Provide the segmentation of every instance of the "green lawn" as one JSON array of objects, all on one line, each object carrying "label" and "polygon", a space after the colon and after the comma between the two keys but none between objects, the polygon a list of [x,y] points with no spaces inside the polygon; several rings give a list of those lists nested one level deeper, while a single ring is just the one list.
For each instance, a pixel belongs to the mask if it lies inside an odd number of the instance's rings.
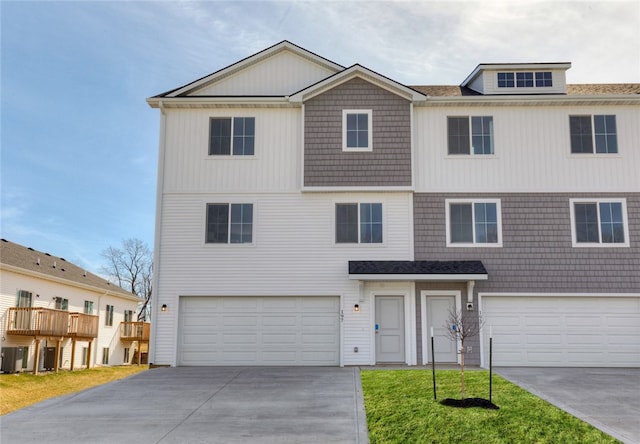
[{"label": "green lawn", "polygon": [[36,375],[30,373],[10,374],[0,374],[0,416],[47,399],[72,393],[127,377],[148,369],[148,365],[130,365],[128,366],[96,367],[89,369],[70,371],[61,371],[57,373],[43,373]]},{"label": "green lawn", "polygon": [[[369,434],[371,443],[536,443],[564,443],[596,444],[620,442],[597,429],[499,377],[494,374],[492,400],[500,410],[476,408],[459,408],[443,406],[438,402],[446,398],[460,398],[460,372],[455,370],[436,370],[438,401],[433,400],[432,372],[428,370],[362,370],[361,374]],[[467,398],[475,397],[488,399],[488,371],[466,371],[465,376]]]}]

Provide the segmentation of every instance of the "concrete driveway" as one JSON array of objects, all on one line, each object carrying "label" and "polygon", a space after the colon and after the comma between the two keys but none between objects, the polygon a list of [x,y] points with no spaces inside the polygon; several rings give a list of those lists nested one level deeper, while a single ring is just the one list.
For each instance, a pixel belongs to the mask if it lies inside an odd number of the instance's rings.
[{"label": "concrete driveway", "polygon": [[369,443],[358,368],[311,367],[179,367],[175,368],[157,368],[99,387],[76,394],[45,401],[0,418],[0,442],[8,443],[162,443]]},{"label": "concrete driveway", "polygon": [[502,367],[495,369],[496,373],[519,386],[618,439],[629,444],[640,444],[640,368],[546,368]]}]

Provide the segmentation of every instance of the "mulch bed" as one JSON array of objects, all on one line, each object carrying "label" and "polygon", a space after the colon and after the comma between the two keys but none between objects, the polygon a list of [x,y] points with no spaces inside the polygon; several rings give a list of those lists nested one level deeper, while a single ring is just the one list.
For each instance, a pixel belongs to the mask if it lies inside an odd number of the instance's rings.
[{"label": "mulch bed", "polygon": [[487,409],[499,409],[499,407],[486,399],[480,398],[473,398],[457,399],[447,398],[440,402],[442,405],[462,408],[479,407]]}]

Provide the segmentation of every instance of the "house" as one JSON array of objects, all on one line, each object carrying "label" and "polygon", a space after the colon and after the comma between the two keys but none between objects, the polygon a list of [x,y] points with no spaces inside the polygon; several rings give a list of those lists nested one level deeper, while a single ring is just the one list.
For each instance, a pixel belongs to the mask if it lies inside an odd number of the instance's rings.
[{"label": "house", "polygon": [[465,363],[488,367],[489,336],[493,336],[493,365],[556,366],[640,366],[640,84],[566,84],[567,63],[479,64],[459,86],[407,86],[357,64],[346,68],[285,40],[210,75],[146,100],[161,115],[154,271],[156,302],[152,315],[150,362],[160,365],[368,365],[386,363],[422,364],[459,361],[459,346],[447,339],[449,313],[456,310],[483,322],[481,334],[465,342]]},{"label": "house", "polygon": [[133,321],[140,299],[116,285],[71,263],[65,259],[5,240],[0,239],[0,320],[2,363],[2,372],[9,373],[24,371],[33,371],[86,368],[103,365],[119,365],[142,361],[148,351],[150,327],[148,323]]}]

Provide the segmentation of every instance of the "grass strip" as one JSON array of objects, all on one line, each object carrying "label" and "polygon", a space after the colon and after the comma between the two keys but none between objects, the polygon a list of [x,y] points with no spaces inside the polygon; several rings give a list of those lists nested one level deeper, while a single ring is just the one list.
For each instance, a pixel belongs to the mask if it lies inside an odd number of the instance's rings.
[{"label": "grass strip", "polygon": [[[460,398],[460,372],[455,370],[436,370],[438,401],[433,401],[432,372],[423,370],[362,370],[361,375],[369,434],[371,443],[530,443],[599,444],[620,442],[601,431],[496,375],[493,379],[492,401],[500,410],[477,408],[459,408],[441,405],[439,401],[448,398]],[[471,371],[465,373],[465,397],[489,398],[488,371]]]},{"label": "grass strip", "polygon": [[30,373],[4,374],[0,375],[0,415],[4,415],[44,400],[81,391],[85,389],[100,385],[130,376],[137,373],[148,369],[148,365],[133,366],[96,367],[89,369],[70,371],[60,371],[56,373],[43,373],[36,375]]}]

